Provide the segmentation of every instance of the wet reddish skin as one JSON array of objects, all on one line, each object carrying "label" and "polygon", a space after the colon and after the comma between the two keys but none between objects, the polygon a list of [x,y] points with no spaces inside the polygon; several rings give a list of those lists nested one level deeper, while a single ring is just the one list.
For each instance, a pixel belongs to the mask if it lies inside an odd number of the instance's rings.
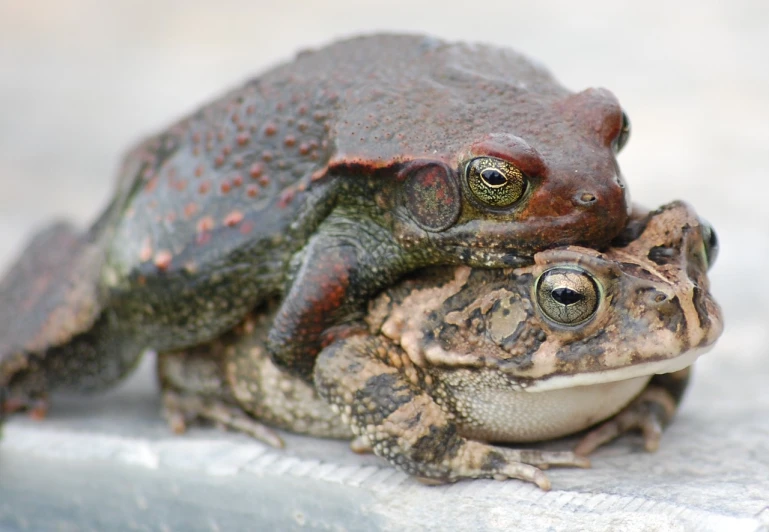
[{"label": "wet reddish skin", "polygon": [[[455,170],[451,178],[461,183],[461,164],[472,154],[485,155],[486,146],[495,146],[492,154],[518,164],[538,185],[525,203],[496,213],[496,219],[506,222],[503,241],[494,243],[497,231],[480,246],[495,245],[514,251],[576,241],[604,245],[620,230],[626,219],[627,203],[617,181],[619,172],[611,148],[621,126],[621,108],[612,94],[599,88],[573,94],[560,87],[546,71],[533,66],[512,51],[479,46],[443,43],[418,37],[377,36],[338,43],[319,51],[302,54],[296,60],[269,72],[142,145],[131,157],[148,165],[136,173],[146,185],[124,198],[133,220],[124,226],[127,234],[155,234],[154,248],[181,250],[195,242],[194,226],[203,218],[211,216],[218,228],[233,211],[261,211],[266,198],[280,197],[279,207],[304,201],[302,189],[331,176],[392,168],[409,161],[440,162]],[[479,215],[464,209],[456,224],[441,235],[448,243],[462,245],[468,235],[460,226]],[[584,188],[598,197],[596,207],[583,209],[572,200]],[[228,244],[235,249],[252,236],[244,235]],[[554,223],[551,217],[571,215],[567,223]],[[385,179],[392,179],[396,172],[378,172]],[[172,154],[167,159],[161,155],[167,147]],[[254,179],[252,168],[258,168],[258,179]],[[124,242],[131,247],[131,235]],[[123,172],[130,181],[132,172]]]}]

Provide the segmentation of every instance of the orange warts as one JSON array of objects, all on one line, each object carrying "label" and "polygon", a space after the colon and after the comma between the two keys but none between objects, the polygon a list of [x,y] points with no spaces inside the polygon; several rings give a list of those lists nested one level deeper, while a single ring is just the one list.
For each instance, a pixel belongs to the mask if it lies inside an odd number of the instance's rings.
[{"label": "orange warts", "polygon": [[173,257],[172,253],[167,250],[159,250],[155,255],[154,259],[154,263],[157,269],[161,271],[166,271],[170,267]]},{"label": "orange warts", "polygon": [[238,224],[242,221],[244,216],[242,212],[235,210],[237,211],[233,211],[226,216],[223,221],[224,224],[229,227],[233,227]]},{"label": "orange warts", "polygon": [[263,172],[263,165],[262,165],[258,163],[254,163],[250,168],[249,170],[249,174],[251,177],[255,179],[261,176]]}]

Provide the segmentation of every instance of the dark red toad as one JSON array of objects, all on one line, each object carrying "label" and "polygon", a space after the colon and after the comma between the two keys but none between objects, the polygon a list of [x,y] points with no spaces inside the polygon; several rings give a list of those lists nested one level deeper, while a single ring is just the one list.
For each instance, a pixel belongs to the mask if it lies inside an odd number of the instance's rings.
[{"label": "dark red toad", "polygon": [[428,265],[457,264],[493,268],[527,265],[536,251],[570,243],[602,248],[626,225],[629,204],[615,156],[629,137],[629,123],[614,95],[600,88],[573,93],[560,86],[547,71],[512,51],[489,46],[450,43],[418,36],[376,35],[338,42],[268,71],[137,146],[124,161],[114,197],[103,214],[84,235],[63,224],[39,234],[0,285],[0,383],[46,359],[46,376],[38,375],[37,395],[46,393],[49,382],[81,390],[99,389],[126,374],[146,347],[161,351],[195,345],[222,335],[268,298],[282,297],[267,343],[272,357],[279,364],[308,379],[321,346],[354,330],[369,298],[407,273]]}]

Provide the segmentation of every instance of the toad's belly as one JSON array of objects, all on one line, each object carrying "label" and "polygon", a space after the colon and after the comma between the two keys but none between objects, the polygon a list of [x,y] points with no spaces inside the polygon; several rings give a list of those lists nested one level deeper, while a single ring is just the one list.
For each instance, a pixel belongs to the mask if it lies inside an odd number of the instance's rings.
[{"label": "toad's belly", "polygon": [[617,413],[642,391],[650,379],[649,375],[625,380],[538,392],[527,392],[495,387],[478,390],[454,390],[452,394],[461,413],[460,430],[463,436],[486,441],[509,442],[529,442],[556,438],[580,431]]}]

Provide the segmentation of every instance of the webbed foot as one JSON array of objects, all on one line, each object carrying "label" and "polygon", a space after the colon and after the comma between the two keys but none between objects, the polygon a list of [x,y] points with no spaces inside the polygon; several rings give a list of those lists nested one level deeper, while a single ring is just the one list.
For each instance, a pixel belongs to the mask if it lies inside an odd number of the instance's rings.
[{"label": "webbed foot", "polygon": [[12,414],[21,411],[26,411],[31,418],[35,420],[43,420],[47,415],[50,404],[47,398],[29,399],[24,399],[16,397],[6,398],[3,402],[1,393],[0,396],[0,420],[4,419],[5,415]]},{"label": "webbed foot", "polygon": [[196,420],[202,420],[212,422],[226,429],[244,433],[275,448],[284,448],[284,443],[281,437],[272,429],[250,417],[240,409],[230,405],[219,399],[203,398],[194,395],[180,394],[166,389],[162,395],[164,417],[173,431],[178,434],[184,433],[190,423]]},{"label": "webbed foot", "polygon": [[41,420],[45,418],[50,405],[47,392],[48,386],[44,373],[36,368],[34,364],[30,367],[31,358],[23,358],[23,364],[14,369],[12,365],[6,365],[1,369],[8,370],[12,377],[5,386],[0,386],[0,419],[6,415],[26,411],[32,419]]},{"label": "webbed foot", "polygon": [[587,456],[601,446],[632,430],[640,430],[644,441],[644,447],[647,452],[655,452],[659,447],[661,437],[665,426],[672,420],[677,408],[676,398],[667,390],[661,387],[652,385],[647,387],[633,402],[612,418],[601,424],[584,436],[573,452],[579,455]]}]

